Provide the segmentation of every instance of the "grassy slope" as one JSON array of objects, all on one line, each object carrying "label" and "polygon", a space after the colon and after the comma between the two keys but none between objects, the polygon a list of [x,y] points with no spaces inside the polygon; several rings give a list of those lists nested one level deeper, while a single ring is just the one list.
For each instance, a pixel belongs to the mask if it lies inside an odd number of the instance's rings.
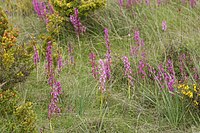
[{"label": "grassy slope", "polygon": [[[170,98],[171,96],[164,92],[161,94],[156,85],[150,85],[145,81],[137,80],[137,75],[135,75],[135,80],[136,84],[132,98],[129,100],[126,93],[127,86],[123,81],[122,75],[123,67],[120,59],[122,55],[129,55],[129,49],[130,45],[134,45],[133,41],[134,29],[139,29],[141,33],[141,37],[145,40],[145,49],[148,59],[152,64],[157,65],[161,60],[161,55],[167,55],[167,47],[171,45],[178,51],[182,47],[187,47],[195,59],[200,51],[199,44],[200,33],[198,20],[200,15],[200,8],[193,9],[173,2],[167,5],[159,7],[147,7],[143,5],[129,10],[125,9],[121,11],[117,5],[111,2],[106,9],[99,12],[85,20],[88,26],[88,33],[84,36],[80,38],[80,42],[78,42],[75,36],[67,35],[66,41],[61,44],[65,51],[68,40],[72,41],[75,48],[75,66],[66,66],[62,72],[59,79],[62,85],[63,93],[60,99],[60,105],[62,109],[62,115],[52,120],[53,126],[56,133],[67,132],[136,132],[140,133],[145,132],[191,132],[196,129],[192,126],[199,120],[190,118],[192,116],[199,117],[193,114],[190,116],[184,107],[184,103],[176,99]],[[103,117],[100,117],[99,103],[98,84],[90,75],[91,70],[88,57],[90,50],[96,52],[99,58],[103,58],[106,50],[103,35],[103,27],[108,27],[110,35],[112,53],[115,57],[113,65],[113,77],[112,81],[107,88],[108,92],[107,104],[103,108]],[[35,110],[38,116],[38,129],[43,127],[45,132],[49,132],[47,115],[48,109],[50,88],[46,82],[43,62],[40,62],[38,72],[38,83],[36,69],[25,83],[21,83],[16,89],[19,90],[24,100],[33,102],[35,106]],[[45,32],[44,24],[37,19],[34,15],[25,18],[20,15],[10,18],[14,24],[20,28],[21,34],[19,41],[24,41],[28,40],[31,34],[37,35],[41,32]],[[162,32],[161,27],[162,20],[167,20],[168,32]],[[137,69],[136,65],[138,59],[132,59],[133,64],[133,69]],[[181,10],[180,14],[178,11],[179,7]],[[127,36],[130,32],[131,37]]]}]

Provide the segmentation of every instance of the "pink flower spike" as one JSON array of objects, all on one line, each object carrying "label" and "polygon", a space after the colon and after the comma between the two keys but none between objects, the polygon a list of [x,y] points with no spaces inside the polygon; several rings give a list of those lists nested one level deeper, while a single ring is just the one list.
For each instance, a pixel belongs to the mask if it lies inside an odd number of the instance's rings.
[{"label": "pink flower spike", "polygon": [[126,7],[129,8],[131,7],[133,3],[132,4],[132,0],[127,0]]},{"label": "pink flower spike", "polygon": [[162,30],[165,31],[167,30],[167,25],[166,21],[162,21]]},{"label": "pink flower spike", "polygon": [[150,0],[147,0],[145,1],[147,6],[150,6]]},{"label": "pink flower spike", "polygon": [[58,73],[60,73],[63,67],[63,61],[62,56],[59,52],[57,63],[58,71]]},{"label": "pink flower spike", "polygon": [[104,93],[106,90],[106,80],[107,76],[106,73],[106,69],[104,61],[101,59],[99,61],[99,72],[100,76],[99,79],[100,85],[100,89],[101,93]]},{"label": "pink flower spike", "polygon": [[86,33],[86,27],[82,25],[81,21],[80,23],[79,13],[77,8],[75,8],[74,11],[74,15],[70,15],[70,21],[72,24],[77,35],[77,36],[81,36],[79,35],[84,33],[85,31]]},{"label": "pink flower spike", "polygon": [[193,9],[197,3],[197,1],[195,0],[190,0],[190,5]]},{"label": "pink flower spike", "polygon": [[123,0],[119,0],[119,5],[121,9],[123,6]]},{"label": "pink flower spike", "polygon": [[187,2],[185,0],[181,0],[182,4],[185,4]]},{"label": "pink flower spike", "polygon": [[35,11],[40,19],[44,20],[46,23],[46,25],[49,21],[47,16],[53,14],[54,12],[54,11],[53,7],[49,1],[48,5],[46,2],[42,2],[39,0],[32,0],[32,3]]},{"label": "pink flower spike", "polygon": [[60,82],[55,81],[53,85],[52,84],[52,89],[50,95],[51,93],[51,98],[50,103],[48,107],[48,119],[51,119],[53,115],[58,114],[60,114],[61,110],[58,106],[59,98],[60,93],[61,95],[62,88]]},{"label": "pink flower spike", "polygon": [[135,31],[134,35],[134,39],[137,45],[138,44],[139,46],[141,38],[140,37],[140,33],[137,29],[137,31]]},{"label": "pink flower spike", "polygon": [[157,0],[158,7],[159,6],[161,5],[161,0]]},{"label": "pink flower spike", "polygon": [[111,61],[112,63],[111,58],[111,54],[110,43],[108,30],[106,27],[104,30],[104,37],[106,44],[107,51],[106,54],[106,60],[105,64],[106,70],[107,79],[110,79],[111,67]]},{"label": "pink flower spike", "polygon": [[98,71],[98,67],[97,67],[96,63],[95,59],[96,61],[96,57],[95,53],[90,53],[89,57],[91,66],[92,66],[92,74],[95,79],[97,78]]},{"label": "pink flower spike", "polygon": [[40,60],[39,53],[38,52],[38,48],[37,50],[36,46],[34,46],[34,63],[37,67],[37,65]]},{"label": "pink flower spike", "polygon": [[132,86],[133,86],[133,82],[132,71],[128,57],[124,56],[123,55],[123,59],[122,57],[123,61],[125,70],[125,77],[126,75],[131,85]]}]

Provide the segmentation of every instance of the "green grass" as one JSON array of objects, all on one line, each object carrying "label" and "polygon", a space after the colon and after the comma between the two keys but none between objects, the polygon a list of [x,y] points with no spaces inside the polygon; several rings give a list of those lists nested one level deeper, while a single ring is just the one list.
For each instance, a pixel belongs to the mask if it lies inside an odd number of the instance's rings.
[{"label": "green grass", "polygon": [[[60,116],[52,119],[53,129],[55,133],[75,132],[91,133],[96,132],[113,132],[126,133],[130,132],[143,133],[149,132],[152,133],[158,132],[175,133],[195,132],[200,130],[199,124],[200,120],[198,110],[191,109],[188,102],[183,100],[177,95],[170,94],[167,90],[161,91],[157,83],[151,83],[146,80],[140,80],[136,72],[138,61],[142,57],[132,58],[129,55],[130,46],[135,46],[133,38],[135,29],[140,29],[141,37],[145,42],[145,47],[140,52],[145,51],[149,62],[155,66],[162,62],[166,62],[166,58],[172,54],[169,51],[171,46],[174,51],[180,53],[181,49],[186,48],[190,53],[198,69],[200,64],[199,60],[200,44],[200,28],[199,23],[200,9],[198,4],[193,10],[188,6],[183,6],[178,3],[170,1],[168,4],[158,7],[153,6],[149,7],[143,5],[139,5],[131,9],[126,9],[120,10],[115,1],[109,1],[106,8],[96,12],[83,20],[88,29],[86,34],[80,37],[79,42],[75,35],[71,33],[67,33],[63,34],[63,38],[59,38],[57,42],[63,49],[64,57],[67,57],[67,45],[70,41],[74,47],[75,65],[66,65],[58,79],[61,83],[63,90],[59,100],[59,105],[62,109]],[[50,101],[50,93],[51,89],[47,83],[44,67],[44,61],[39,63],[38,76],[38,80],[36,70],[34,70],[24,83],[20,83],[15,89],[19,92],[24,101],[31,101],[34,105],[34,110],[37,115],[37,130],[42,130],[46,133],[50,132],[48,117],[48,105]],[[91,74],[91,67],[89,63],[89,53],[92,51],[97,54],[97,60],[104,57],[106,50],[103,33],[104,27],[108,27],[109,31],[113,59],[112,70],[112,78],[107,85],[107,91],[105,95],[106,99],[101,113],[100,108],[100,96],[99,92],[98,81],[94,79]],[[25,17],[19,13],[15,13],[8,18],[14,26],[20,29],[20,36],[17,42],[28,42],[33,35],[38,40],[40,34],[46,33],[45,24],[36,17],[35,13]],[[131,99],[128,99],[127,91],[128,87],[126,78],[123,75],[123,63],[121,59],[123,55],[129,56],[134,71],[134,79],[135,85],[131,92]],[[163,20],[167,20],[167,31],[163,33],[161,25]],[[177,12],[180,7],[181,12]],[[0,125],[4,124],[0,120]],[[38,41],[41,47],[41,41]],[[132,35],[129,38],[128,34]]]}]

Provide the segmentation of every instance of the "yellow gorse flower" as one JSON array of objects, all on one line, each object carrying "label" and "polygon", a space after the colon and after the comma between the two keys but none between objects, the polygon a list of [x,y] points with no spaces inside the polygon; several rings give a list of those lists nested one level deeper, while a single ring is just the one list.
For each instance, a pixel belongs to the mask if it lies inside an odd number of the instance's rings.
[{"label": "yellow gorse flower", "polygon": [[25,75],[20,71],[21,72],[17,73],[17,76],[22,77]]},{"label": "yellow gorse flower", "polygon": [[199,104],[196,100],[192,101],[194,102],[194,105],[198,106]]},{"label": "yellow gorse flower", "polygon": [[178,90],[183,96],[182,98],[184,98],[184,95],[186,97],[190,99],[192,99],[193,105],[198,106],[199,106],[199,102],[197,101],[199,101],[200,93],[200,89],[197,84],[190,85],[184,84],[178,84],[177,89],[178,87]]},{"label": "yellow gorse flower", "polygon": [[189,98],[193,98],[193,93],[194,92],[188,91],[185,95],[189,97]]},{"label": "yellow gorse flower", "polygon": [[14,59],[13,53],[11,53],[5,52],[3,55],[3,60],[2,60],[5,67],[8,69],[11,67],[14,62],[15,58]]},{"label": "yellow gorse flower", "polygon": [[193,84],[194,91],[197,92],[197,88],[196,84]]},{"label": "yellow gorse flower", "polygon": [[72,6],[72,4],[70,2],[65,5],[69,8],[73,7]]},{"label": "yellow gorse flower", "polygon": [[187,85],[183,87],[185,88],[183,89],[188,90],[189,88],[189,86]]}]

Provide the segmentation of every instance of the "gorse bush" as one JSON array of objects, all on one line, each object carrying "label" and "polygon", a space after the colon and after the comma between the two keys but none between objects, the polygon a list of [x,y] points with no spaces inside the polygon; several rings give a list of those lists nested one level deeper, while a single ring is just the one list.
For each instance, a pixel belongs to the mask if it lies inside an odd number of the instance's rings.
[{"label": "gorse bush", "polygon": [[72,13],[73,15],[74,9],[75,8],[77,8],[79,11],[80,15],[86,15],[91,12],[95,10],[105,6],[106,4],[106,0],[88,0],[90,1],[86,0],[51,0],[53,5],[55,9],[55,10],[59,12],[61,16],[64,16],[69,17]]},{"label": "gorse bush", "polygon": [[8,90],[4,91],[1,90],[0,95],[0,104],[1,102],[0,107],[0,113],[1,117],[4,117],[8,115],[11,115],[15,109],[16,103],[17,105],[17,100],[18,98],[15,91]]},{"label": "gorse bush", "polygon": [[0,27],[0,84],[5,83],[5,85],[1,88],[6,89],[8,89],[13,87],[15,83],[20,82],[26,79],[33,67],[32,66],[32,53],[31,55],[33,48],[25,44],[17,45],[16,40],[17,42],[18,31],[10,26],[9,26],[7,18],[2,9],[0,7],[0,23],[2,24]]},{"label": "gorse bush", "polygon": [[2,38],[6,29],[8,28],[8,21],[6,17],[6,15],[2,10],[0,7],[0,43],[2,40]]},{"label": "gorse bush", "polygon": [[53,14],[48,16],[48,22],[46,26],[47,30],[52,37],[54,38],[58,37],[62,30],[65,25],[64,21],[66,20],[58,14],[56,13]]},{"label": "gorse bush", "polygon": [[[30,132],[36,132],[36,115],[32,109],[32,103],[30,102],[19,104],[20,103],[20,99],[16,91],[8,90],[2,91],[4,90],[0,90],[0,119],[1,117],[0,123],[4,122],[4,128],[5,128],[7,132],[21,132],[25,133]],[[1,130],[2,132],[2,129]]]},{"label": "gorse bush", "polygon": [[[88,1],[82,0],[81,1],[75,0],[76,1],[68,0],[61,0],[63,1],[57,0],[51,0],[51,2],[47,4],[46,5],[46,6],[51,5],[53,6],[52,10],[55,10],[53,14],[52,13],[47,15],[47,29],[51,35],[55,37],[60,36],[58,35],[67,31],[68,33],[68,29],[70,32],[71,30],[70,24],[69,26],[67,26],[68,24],[67,23],[71,22],[74,28],[77,35],[79,36],[81,32],[82,33],[85,32],[86,28],[86,27],[81,24],[80,19],[79,17],[86,16],[93,11],[105,6],[106,2],[106,0],[92,0]],[[43,10],[42,8],[41,11]]]},{"label": "gorse bush", "polygon": [[36,122],[36,115],[32,109],[32,103],[30,102],[26,102],[28,103],[25,103],[19,106],[17,106],[15,110],[13,115],[14,115],[16,119],[15,119],[18,126],[18,130],[21,132],[36,132],[35,124]]},{"label": "gorse bush", "polygon": [[45,20],[47,30],[53,38],[55,38],[59,37],[62,33],[65,33],[72,30],[70,25],[68,26],[69,22],[70,24],[70,21],[73,26],[77,35],[78,36],[86,31],[86,27],[81,24],[80,19],[79,17],[86,16],[95,10],[105,6],[106,4],[106,0],[92,0],[88,1],[82,0],[81,1],[75,0],[76,1],[68,0],[49,0],[48,2],[44,0],[42,1],[36,0],[34,0],[32,1],[34,9],[40,19]]}]

